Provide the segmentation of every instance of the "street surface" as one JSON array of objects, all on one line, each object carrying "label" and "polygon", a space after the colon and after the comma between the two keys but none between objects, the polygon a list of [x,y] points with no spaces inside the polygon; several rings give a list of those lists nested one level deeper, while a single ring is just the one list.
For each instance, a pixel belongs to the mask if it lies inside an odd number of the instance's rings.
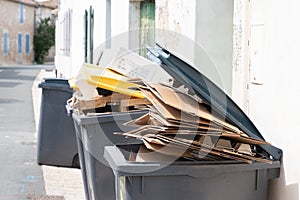
[{"label": "street surface", "polygon": [[44,181],[43,179],[42,168],[36,164],[36,130],[33,112],[32,95],[31,91],[33,82],[36,76],[40,72],[40,68],[33,66],[18,66],[14,67],[0,67],[0,155],[0,199],[30,199],[29,197],[33,195],[41,195],[45,194]]}]

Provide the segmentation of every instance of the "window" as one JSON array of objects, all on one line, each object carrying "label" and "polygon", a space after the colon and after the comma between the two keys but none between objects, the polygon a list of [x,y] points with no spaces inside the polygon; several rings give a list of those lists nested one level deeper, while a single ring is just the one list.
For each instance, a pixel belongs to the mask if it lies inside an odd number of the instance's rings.
[{"label": "window", "polygon": [[22,52],[22,34],[19,33],[18,36],[18,49],[17,47],[18,54],[21,54]]},{"label": "window", "polygon": [[112,18],[111,14],[112,10],[111,5],[111,0],[106,0],[106,35],[105,40],[106,38],[106,42],[105,44],[107,48],[110,48],[111,46],[111,22]]},{"label": "window", "polygon": [[30,35],[28,34],[26,34],[25,41],[25,51],[28,55],[30,52]]},{"label": "window", "polygon": [[24,6],[21,2],[20,4],[19,8],[20,22],[22,25],[24,22]]},{"label": "window", "polygon": [[70,56],[71,39],[72,21],[72,11],[73,10],[69,9],[65,12],[64,17],[61,23],[63,27],[63,42],[62,47],[64,48],[60,49],[63,51],[63,55],[68,56]]},{"label": "window", "polygon": [[8,47],[9,49],[8,42],[8,34],[9,33],[5,32],[3,34],[3,49],[2,47],[3,51],[3,54],[6,55],[8,54]]}]

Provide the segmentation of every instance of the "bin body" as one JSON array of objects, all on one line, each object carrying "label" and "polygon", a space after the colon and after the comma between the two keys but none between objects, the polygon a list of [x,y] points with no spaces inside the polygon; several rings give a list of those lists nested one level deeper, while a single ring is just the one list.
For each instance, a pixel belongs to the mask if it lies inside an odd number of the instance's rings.
[{"label": "bin body", "polygon": [[105,146],[117,144],[129,144],[138,142],[133,138],[125,138],[121,136],[112,134],[115,132],[129,131],[133,129],[133,127],[122,125],[126,122],[132,119],[135,119],[145,114],[148,111],[137,111],[133,112],[129,112],[108,114],[100,113],[94,116],[80,115],[73,113],[72,116],[75,124],[78,148],[83,150],[79,152],[79,156],[86,198],[92,200],[115,200],[114,174],[103,156]]},{"label": "bin body", "polygon": [[197,178],[187,175],[165,175],[161,174],[160,176],[143,175],[137,176],[125,176],[125,181],[118,189],[124,188],[122,196],[127,200],[149,200],[164,199],[181,200],[185,199],[190,200],[267,200],[268,184],[268,170],[253,170],[242,172],[224,174],[217,177],[203,178]]},{"label": "bin body", "polygon": [[82,140],[77,138],[79,138],[82,136],[77,136],[78,133],[79,135],[81,131],[80,130],[81,126],[80,128],[79,124],[74,121],[73,121],[74,123],[77,145],[78,151],[78,155],[82,177],[84,188],[85,196],[87,200],[89,200],[90,199],[88,191],[86,188],[87,184],[86,169],[86,167],[84,163],[84,154]]},{"label": "bin body", "polygon": [[185,199],[194,200],[230,200],[268,200],[268,183],[270,179],[279,177],[280,169],[280,162],[275,160],[272,164],[260,163],[246,164],[240,163],[222,164],[222,161],[218,161],[216,164],[197,161],[184,163],[185,161],[179,163],[175,162],[169,165],[162,167],[161,163],[157,162],[128,162],[125,158],[121,156],[120,149],[115,146],[106,147],[104,156],[114,170],[116,190],[116,199],[135,200],[143,199],[144,200],[166,199],[179,200]]},{"label": "bin body", "polygon": [[45,79],[39,86],[42,90],[39,125],[38,132],[38,141],[37,160],[38,164],[44,165],[48,165],[64,167],[78,167],[76,160],[78,155],[75,131],[73,122],[72,118],[68,116],[65,107],[67,100],[72,97],[73,91],[69,86],[68,80],[64,79],[54,79]]}]

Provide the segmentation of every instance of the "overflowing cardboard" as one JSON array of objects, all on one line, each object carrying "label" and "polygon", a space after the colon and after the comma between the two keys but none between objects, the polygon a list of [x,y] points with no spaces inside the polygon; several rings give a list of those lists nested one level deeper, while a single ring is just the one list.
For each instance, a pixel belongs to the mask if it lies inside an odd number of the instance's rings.
[{"label": "overflowing cardboard", "polygon": [[211,113],[211,109],[208,105],[188,94],[171,87],[160,84],[146,84],[147,88],[141,88],[140,90],[152,105],[148,107],[150,112],[137,119],[125,123],[125,125],[136,126],[136,129],[125,133],[115,133],[128,137],[133,137],[143,141],[144,147],[151,151],[180,159],[212,161],[229,160],[233,160],[246,163],[259,162],[271,163],[272,161],[256,154],[253,148],[256,145],[270,144],[268,142],[250,137],[241,131],[235,126],[224,120],[217,114]]},{"label": "overflowing cardboard", "polygon": [[[131,52],[119,57],[104,68],[95,65],[85,64],[80,73],[74,81],[74,87],[77,91],[69,102],[73,108],[82,114],[88,114],[92,115],[98,112],[122,112],[127,111],[130,107],[148,109],[148,113],[141,117],[127,122],[123,125],[137,127],[129,132],[115,133],[125,137],[131,137],[142,141],[144,145],[141,146],[140,153],[137,158],[144,161],[151,160],[163,161],[181,159],[190,160],[213,161],[235,161],[248,163],[257,162],[271,163],[272,161],[256,151],[256,145],[268,145],[269,143],[263,140],[251,137],[243,132],[235,125],[226,120],[226,117],[215,111],[209,104],[204,102],[199,96],[192,95],[193,91],[181,87],[175,88],[171,86],[173,81],[171,77],[154,69],[159,65],[148,68],[154,64]],[[110,106],[114,106],[114,109],[105,109]],[[145,155],[150,152],[151,156]],[[103,91],[102,95],[99,91]]]}]

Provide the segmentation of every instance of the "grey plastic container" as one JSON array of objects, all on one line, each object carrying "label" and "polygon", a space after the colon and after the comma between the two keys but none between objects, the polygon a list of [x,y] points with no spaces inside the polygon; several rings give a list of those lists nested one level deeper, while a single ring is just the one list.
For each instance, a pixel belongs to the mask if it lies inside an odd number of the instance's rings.
[{"label": "grey plastic container", "polygon": [[78,123],[74,122],[75,132],[76,132],[76,138],[78,151],[78,155],[82,177],[84,188],[85,196],[87,200],[89,200],[90,199],[88,191],[86,188],[87,186],[86,167],[85,163],[83,147],[82,140],[80,138],[82,137],[78,135],[77,134],[80,134],[80,127]]},{"label": "grey plastic container", "polygon": [[41,104],[40,111],[40,116],[38,132],[37,163],[41,165],[47,165],[65,167],[79,167],[77,146],[74,125],[72,118],[68,116],[65,108],[66,102],[72,96],[73,92],[68,83],[68,80],[64,79],[50,78],[52,79],[46,79],[39,84],[39,88],[42,88]]},{"label": "grey plastic container", "polygon": [[123,123],[141,116],[149,111],[132,111],[134,112],[112,113],[106,114],[105,112],[90,116],[86,115],[81,115],[74,113],[72,115],[76,129],[76,137],[78,141],[79,156],[86,198],[90,200],[115,200],[114,176],[113,172],[106,161],[103,156],[105,146],[120,144],[129,144],[138,142],[133,138],[125,138],[121,136],[112,134],[115,132],[129,131],[133,129],[133,127],[123,125]]},{"label": "grey plastic container", "polygon": [[268,200],[268,183],[270,179],[279,177],[280,169],[280,161],[275,161],[271,164],[261,163],[245,164],[239,163],[213,162],[197,162],[185,161],[175,162],[167,166],[163,167],[164,163],[154,162],[131,162],[126,159],[128,152],[136,152],[138,148],[132,145],[130,146],[106,146],[104,156],[114,171],[115,176],[116,200],[155,200],[159,199],[170,200],[227,200]]}]

